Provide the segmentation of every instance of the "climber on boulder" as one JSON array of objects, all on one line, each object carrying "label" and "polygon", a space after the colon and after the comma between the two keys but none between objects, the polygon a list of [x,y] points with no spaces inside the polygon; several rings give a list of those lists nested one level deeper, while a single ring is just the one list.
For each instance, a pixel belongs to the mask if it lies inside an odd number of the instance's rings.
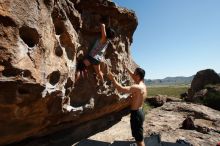
[{"label": "climber on boulder", "polygon": [[102,23],[100,24],[101,32],[101,38],[98,38],[93,47],[89,52],[83,59],[78,61],[77,66],[76,77],[76,81],[82,76],[87,73],[87,72],[86,68],[92,64],[95,71],[102,83],[104,82],[103,74],[100,67],[100,63],[103,62],[105,53],[109,43],[111,42],[109,41],[115,37],[115,31],[111,28],[110,27],[106,28],[104,23]]}]

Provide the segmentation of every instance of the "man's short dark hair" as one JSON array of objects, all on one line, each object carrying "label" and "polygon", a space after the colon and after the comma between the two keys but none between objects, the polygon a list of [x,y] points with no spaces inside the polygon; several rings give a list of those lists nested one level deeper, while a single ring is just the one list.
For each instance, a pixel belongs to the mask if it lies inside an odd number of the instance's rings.
[{"label": "man's short dark hair", "polygon": [[107,29],[106,27],[106,35],[108,39],[111,39],[115,37],[115,32],[112,28],[108,27]]},{"label": "man's short dark hair", "polygon": [[141,80],[143,80],[145,76],[145,70],[141,68],[137,67],[139,68],[136,68],[135,73],[136,74],[140,77]]}]

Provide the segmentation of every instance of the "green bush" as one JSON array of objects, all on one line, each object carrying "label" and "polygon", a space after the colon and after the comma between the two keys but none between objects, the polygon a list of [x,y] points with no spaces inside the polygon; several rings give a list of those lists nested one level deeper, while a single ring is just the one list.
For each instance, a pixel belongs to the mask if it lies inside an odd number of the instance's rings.
[{"label": "green bush", "polygon": [[143,109],[146,115],[153,107],[149,104],[149,103],[145,102],[143,106]]},{"label": "green bush", "polygon": [[220,92],[214,91],[212,92],[208,92],[208,93],[204,98],[203,103],[208,106],[215,109],[220,110]]}]

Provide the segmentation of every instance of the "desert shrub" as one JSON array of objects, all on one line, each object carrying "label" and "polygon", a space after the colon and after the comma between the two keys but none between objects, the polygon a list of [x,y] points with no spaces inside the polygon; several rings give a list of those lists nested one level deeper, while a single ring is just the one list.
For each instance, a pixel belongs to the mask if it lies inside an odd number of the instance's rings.
[{"label": "desert shrub", "polygon": [[215,109],[220,110],[220,92],[216,91],[211,91],[213,92],[208,92],[208,94],[204,97],[203,102],[205,105]]}]

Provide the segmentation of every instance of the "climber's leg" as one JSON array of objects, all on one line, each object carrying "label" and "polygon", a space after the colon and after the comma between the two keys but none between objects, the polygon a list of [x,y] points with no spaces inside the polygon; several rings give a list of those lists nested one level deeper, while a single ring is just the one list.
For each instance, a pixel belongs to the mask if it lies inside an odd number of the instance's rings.
[{"label": "climber's leg", "polygon": [[100,64],[96,65],[93,65],[94,68],[96,73],[101,81],[103,84],[104,82],[103,74],[101,70]]},{"label": "climber's leg", "polygon": [[75,78],[75,82],[77,82],[80,78],[81,73],[78,69],[78,71],[76,71]]},{"label": "climber's leg", "polygon": [[91,65],[90,61],[87,59],[87,58],[83,60],[84,65],[87,67]]},{"label": "climber's leg", "polygon": [[88,78],[88,74],[87,69],[86,69],[82,71],[81,74],[83,78]]},{"label": "climber's leg", "polygon": [[86,75],[87,71],[86,69],[88,65],[89,66],[91,64],[88,59],[83,59],[85,60],[80,60],[78,61],[76,70],[75,81],[78,81],[82,75],[83,79],[85,76],[88,76]]},{"label": "climber's leg", "polygon": [[96,74],[97,74],[99,79],[100,79],[102,83],[104,82],[103,75],[103,74],[100,68],[100,64],[101,62],[97,60],[90,56],[87,56],[87,61],[91,64],[92,64]]}]

